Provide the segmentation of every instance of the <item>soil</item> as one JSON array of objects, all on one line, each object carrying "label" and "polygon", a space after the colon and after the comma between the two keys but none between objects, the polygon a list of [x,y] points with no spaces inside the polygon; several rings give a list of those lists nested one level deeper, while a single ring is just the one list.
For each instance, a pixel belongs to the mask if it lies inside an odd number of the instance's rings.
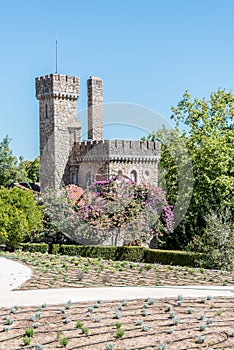
[{"label": "soil", "polygon": [[[10,309],[0,308],[0,349],[5,350],[32,349],[60,349],[64,347],[70,350],[74,349],[101,350],[132,350],[149,349],[164,350],[210,349],[234,349],[234,298],[214,298],[210,297],[199,299],[178,297],[174,299],[170,298],[123,301],[99,301],[97,296],[97,302],[79,303],[68,303],[64,305],[43,305],[39,307],[24,307],[20,306]],[[15,252],[3,255],[22,262],[33,269],[33,277],[18,289],[56,288],[69,287],[122,286],[126,285],[149,286],[160,285],[164,286],[173,285],[234,285],[234,272],[224,272],[182,267],[107,261],[96,259]],[[31,333],[33,328],[34,334],[31,338],[24,337],[26,332]],[[30,345],[23,344],[30,341]]]}]

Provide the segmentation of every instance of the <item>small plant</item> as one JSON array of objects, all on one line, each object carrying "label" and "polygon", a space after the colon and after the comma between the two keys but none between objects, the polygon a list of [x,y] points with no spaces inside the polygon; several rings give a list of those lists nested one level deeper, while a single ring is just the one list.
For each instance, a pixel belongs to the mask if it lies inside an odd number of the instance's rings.
[{"label": "small plant", "polygon": [[118,310],[122,311],[123,307],[121,304],[119,307],[118,305]]},{"label": "small plant", "polygon": [[142,325],[143,323],[143,321],[141,320],[137,320],[136,323],[136,325]]},{"label": "small plant", "polygon": [[160,344],[157,346],[157,350],[166,350],[166,346],[164,344]]},{"label": "small plant", "polygon": [[203,336],[198,336],[196,339],[196,343],[202,344],[203,342],[204,344],[205,338],[204,336]]},{"label": "small plant", "polygon": [[44,348],[44,346],[40,344],[36,344],[35,349],[36,350],[43,350]]},{"label": "small plant", "polygon": [[175,312],[171,312],[169,315],[169,318],[173,318],[172,319],[176,317],[176,313]]},{"label": "small plant", "polygon": [[143,316],[147,316],[148,312],[147,313],[147,309],[143,308],[141,311],[141,315]]},{"label": "small plant", "polygon": [[228,333],[228,337],[234,337],[234,331],[232,331]]},{"label": "small plant", "polygon": [[82,321],[77,321],[76,324],[76,328],[82,328],[84,324],[83,323]]},{"label": "small plant", "polygon": [[120,311],[116,311],[114,317],[114,318],[119,319],[123,316],[122,315]]},{"label": "small plant", "polygon": [[142,325],[141,329],[144,333],[145,332],[149,331],[150,327],[145,325]]},{"label": "small plant", "polygon": [[60,313],[65,314],[65,310],[66,309],[62,308],[60,309]]},{"label": "small plant", "polygon": [[117,329],[121,328],[122,324],[120,322],[116,322],[115,325]]},{"label": "small plant", "polygon": [[23,340],[23,343],[25,346],[30,345],[31,341],[31,338],[25,335],[22,340]]},{"label": "small plant", "polygon": [[32,336],[33,338],[34,333],[34,329],[32,328],[27,328],[25,331],[25,336],[27,336],[31,338]]},{"label": "small plant", "polygon": [[64,324],[67,324],[71,322],[71,321],[67,316],[63,321]]},{"label": "small plant", "polygon": [[37,311],[35,314],[35,318],[40,318],[41,316],[41,311]]},{"label": "small plant", "polygon": [[67,346],[69,342],[68,338],[65,337],[63,338],[60,337],[59,340],[59,342],[62,347],[66,347]]},{"label": "small plant", "polygon": [[100,322],[100,318],[96,318],[92,321],[95,322]]},{"label": "small plant", "polygon": [[178,318],[174,318],[172,319],[173,325],[179,325],[180,323],[180,319]]},{"label": "small plant", "polygon": [[16,313],[18,309],[16,307],[12,307],[14,308],[11,308],[10,313],[15,314],[16,314]]},{"label": "small plant", "polygon": [[198,318],[198,320],[204,320],[205,316],[204,314],[200,314]]},{"label": "small plant", "polygon": [[8,326],[4,326],[3,329],[4,332],[6,332],[10,330],[10,327]]},{"label": "small plant", "polygon": [[70,300],[66,303],[65,308],[66,309],[70,309],[71,307],[71,300]]},{"label": "small plant", "polygon": [[206,324],[213,324],[213,319],[209,318],[208,318],[206,322],[208,323]]},{"label": "small plant", "polygon": [[187,314],[192,314],[194,312],[193,308],[188,308],[187,312],[189,313]]},{"label": "small plant", "polygon": [[125,300],[122,302],[122,306],[128,306],[128,302],[129,301]]},{"label": "small plant", "polygon": [[200,324],[199,327],[200,332],[201,331],[205,331],[207,327],[205,324]]},{"label": "small plant", "polygon": [[207,300],[212,300],[212,296],[210,295],[208,295],[207,298]]},{"label": "small plant", "polygon": [[201,298],[200,302],[204,304],[205,302],[206,304],[207,298],[203,297],[204,298]]},{"label": "small plant", "polygon": [[100,304],[99,303],[95,303],[93,307],[95,308],[99,308],[100,306]]},{"label": "small plant", "polygon": [[124,330],[121,328],[117,329],[117,330],[115,334],[115,337],[118,338],[122,338],[124,335]]},{"label": "small plant", "polygon": [[183,301],[183,295],[181,295],[179,294],[177,298],[177,301]]},{"label": "small plant", "polygon": [[8,325],[12,325],[14,321],[14,320],[9,317],[6,317],[5,320],[5,324]]},{"label": "small plant", "polygon": [[168,312],[172,311],[173,307],[172,305],[168,305],[166,309],[166,312]]},{"label": "small plant", "polygon": [[179,300],[178,302],[177,300],[177,306],[182,306],[183,302],[183,300]]},{"label": "small plant", "polygon": [[38,322],[34,323],[32,326],[34,329],[40,327],[42,325]]},{"label": "small plant", "polygon": [[89,307],[88,308],[88,312],[92,313],[93,311],[93,307],[91,306]]},{"label": "small plant", "polygon": [[113,343],[106,343],[106,347],[105,345],[106,350],[114,350],[115,346],[115,344]]},{"label": "small plant", "polygon": [[83,326],[81,329],[82,333],[88,335],[89,331],[88,328]]}]

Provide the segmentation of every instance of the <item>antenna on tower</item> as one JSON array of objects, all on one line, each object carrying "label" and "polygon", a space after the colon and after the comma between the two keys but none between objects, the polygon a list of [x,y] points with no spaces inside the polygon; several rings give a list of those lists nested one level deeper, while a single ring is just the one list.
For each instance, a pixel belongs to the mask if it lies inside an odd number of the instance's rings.
[{"label": "antenna on tower", "polygon": [[56,69],[55,74],[57,74],[58,66],[58,42],[56,39]]}]

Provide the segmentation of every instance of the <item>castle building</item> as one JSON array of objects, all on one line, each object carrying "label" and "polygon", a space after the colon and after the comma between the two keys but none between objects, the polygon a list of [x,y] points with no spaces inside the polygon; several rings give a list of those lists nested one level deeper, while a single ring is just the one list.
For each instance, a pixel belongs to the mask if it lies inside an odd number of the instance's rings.
[{"label": "castle building", "polygon": [[113,175],[124,175],[139,183],[148,183],[152,185],[157,185],[158,179],[158,162],[160,155],[160,144],[157,142],[125,140],[104,140],[103,123],[103,83],[101,79],[96,77],[91,76],[87,82],[88,98],[88,141],[81,141],[81,126],[77,120],[77,103],[80,93],[80,78],[73,76],[69,76],[58,74],[52,74],[36,78],[36,97],[39,101],[40,129],[40,155],[41,159],[40,174],[40,182],[42,191],[48,188],[52,188],[57,189],[64,185],[75,184],[85,189],[89,183],[95,180],[103,180],[108,178]]}]

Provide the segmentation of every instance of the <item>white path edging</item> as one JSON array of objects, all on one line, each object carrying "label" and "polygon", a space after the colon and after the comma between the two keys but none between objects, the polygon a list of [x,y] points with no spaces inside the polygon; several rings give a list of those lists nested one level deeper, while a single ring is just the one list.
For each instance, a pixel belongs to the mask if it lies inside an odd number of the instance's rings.
[{"label": "white path edging", "polygon": [[234,287],[227,287],[217,286],[213,287],[207,286],[199,286],[153,287],[124,287],[80,288],[46,289],[19,291],[21,290],[12,291],[12,289],[17,288],[31,276],[31,269],[24,265],[14,261],[4,258],[0,258],[0,307],[11,307],[15,305],[26,306],[41,305],[44,303],[56,305],[66,303],[69,299],[72,302],[84,302],[100,300],[104,300],[143,299],[149,297],[157,299],[162,298],[176,298],[179,294],[185,297],[201,298],[210,295],[214,297],[223,297],[234,298]]}]

